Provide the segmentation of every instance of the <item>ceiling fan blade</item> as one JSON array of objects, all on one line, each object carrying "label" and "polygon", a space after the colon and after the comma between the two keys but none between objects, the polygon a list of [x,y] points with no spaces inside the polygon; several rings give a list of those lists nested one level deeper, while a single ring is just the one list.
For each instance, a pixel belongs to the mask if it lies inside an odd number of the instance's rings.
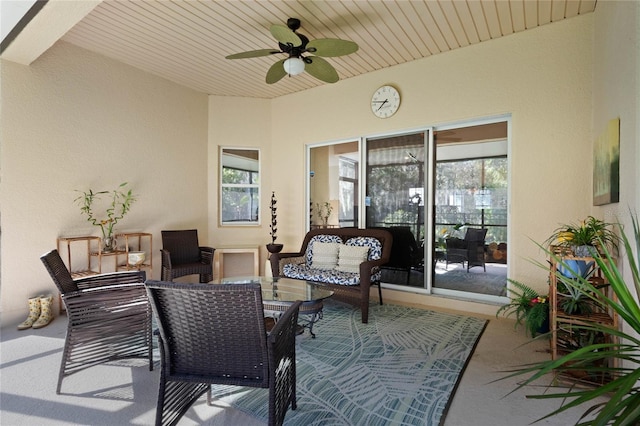
[{"label": "ceiling fan blade", "polygon": [[277,62],[271,66],[267,73],[266,78],[266,83],[271,84],[275,83],[287,75],[283,65],[286,58]]},{"label": "ceiling fan blade", "polygon": [[323,59],[319,57],[315,56],[311,56],[304,58],[311,60],[311,63],[306,63],[305,59],[305,69],[309,74],[318,79],[325,82],[330,83],[334,83],[338,81],[339,77],[336,70],[330,63]]},{"label": "ceiling fan blade", "polygon": [[311,41],[307,44],[307,51],[321,57],[334,57],[352,54],[358,50],[358,46],[355,42],[339,39],[326,38],[324,39],[319,39]]},{"label": "ceiling fan blade", "polygon": [[301,38],[290,29],[288,27],[281,25],[271,25],[270,31],[274,38],[279,42],[286,45],[290,43],[291,45],[296,46],[301,46],[302,42]]},{"label": "ceiling fan blade", "polygon": [[282,53],[281,51],[272,49],[262,49],[258,50],[248,51],[225,56],[226,59],[237,59],[252,58],[257,57],[268,56],[272,54]]}]

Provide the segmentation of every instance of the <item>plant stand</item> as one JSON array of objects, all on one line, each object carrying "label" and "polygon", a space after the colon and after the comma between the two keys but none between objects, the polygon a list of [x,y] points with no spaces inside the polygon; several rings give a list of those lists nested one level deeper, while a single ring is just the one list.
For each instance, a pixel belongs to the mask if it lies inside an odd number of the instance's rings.
[{"label": "plant stand", "polygon": [[[561,307],[562,296],[558,292],[558,281],[557,277],[559,265],[555,257],[551,255],[550,262],[550,292],[549,296],[550,310],[550,324],[551,338],[550,342],[552,359],[557,359],[566,354],[594,342],[613,342],[617,341],[615,336],[604,333],[595,333],[584,330],[576,329],[575,326],[584,325],[596,322],[617,331],[619,325],[617,315],[613,310],[604,308],[597,304],[593,304],[591,313],[585,314],[574,313],[568,314]],[[603,375],[598,376],[583,374],[578,370],[571,374],[562,374],[558,379],[574,384],[589,386],[599,386],[614,379]],[[602,276],[600,270],[596,270],[589,280],[593,285],[605,293],[607,297],[616,300],[611,288]],[[558,252],[556,256],[563,261],[569,260],[596,261],[591,257],[577,257]],[[608,360],[615,367],[615,360]]]}]

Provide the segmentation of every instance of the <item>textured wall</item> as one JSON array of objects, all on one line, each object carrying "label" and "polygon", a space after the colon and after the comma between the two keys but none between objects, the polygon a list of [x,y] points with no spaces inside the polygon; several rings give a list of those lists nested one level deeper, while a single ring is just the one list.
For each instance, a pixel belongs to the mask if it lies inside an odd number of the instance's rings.
[{"label": "textured wall", "polygon": [[[273,100],[273,110],[287,111],[287,114],[273,114],[273,150],[288,152],[288,156],[274,156],[271,166],[276,191],[287,196],[282,202],[288,212],[299,212],[284,222],[280,233],[288,249],[296,248],[304,228],[304,183],[286,176],[304,176],[304,145],[359,136],[366,136],[410,129],[430,125],[439,125],[504,114],[512,114],[512,129],[510,151],[510,274],[544,290],[546,285],[545,274],[529,262],[528,258],[543,260],[537,247],[529,240],[544,241],[559,222],[577,220],[589,214],[591,209],[592,138],[591,134],[592,35],[593,15],[589,14],[557,23],[372,73]],[[377,119],[371,113],[369,105],[371,95],[378,86],[391,83],[402,93],[402,104],[396,115],[386,120]],[[298,123],[293,133],[288,123]]]},{"label": "textured wall", "polygon": [[5,61],[1,63],[2,105],[1,126],[2,154],[0,166],[2,177],[1,305],[4,324],[11,323],[18,316],[26,315],[27,298],[55,288],[39,259],[40,255],[55,247],[57,236],[99,234],[99,229],[88,224],[73,201],[78,196],[73,190],[109,190],[128,180],[138,197],[130,213],[117,226],[117,231],[144,231],[154,233],[154,277],[159,278],[160,229],[186,226],[200,228],[205,243],[208,229],[207,205],[207,96],[65,43],[59,43],[28,67]]}]

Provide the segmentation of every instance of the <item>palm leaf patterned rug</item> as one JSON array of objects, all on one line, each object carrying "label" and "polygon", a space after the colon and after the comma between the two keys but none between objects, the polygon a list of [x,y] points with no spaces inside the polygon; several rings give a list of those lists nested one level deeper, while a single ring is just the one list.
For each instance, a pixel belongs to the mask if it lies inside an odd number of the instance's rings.
[{"label": "palm leaf patterned rug", "polygon": [[[317,337],[313,340],[307,332],[297,337],[297,410],[288,410],[284,425],[437,425],[442,424],[454,392],[465,368],[486,325],[486,320],[459,315],[391,305],[374,305],[370,307],[369,324],[361,324],[360,311],[349,306],[330,301],[324,307],[324,317],[313,326]],[[221,400],[266,422],[268,417],[267,406],[268,390],[214,386],[214,395],[226,395]]]}]

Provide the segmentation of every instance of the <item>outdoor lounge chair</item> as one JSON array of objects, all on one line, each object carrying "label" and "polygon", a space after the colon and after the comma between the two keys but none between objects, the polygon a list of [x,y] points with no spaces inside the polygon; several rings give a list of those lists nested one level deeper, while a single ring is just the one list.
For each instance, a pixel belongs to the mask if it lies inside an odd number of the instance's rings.
[{"label": "outdoor lounge chair", "polygon": [[52,250],[40,258],[60,292],[67,312],[68,324],[56,392],[60,393],[63,378],[84,369],[110,361],[128,358],[148,358],[150,372],[153,368],[151,333],[151,310],[144,284],[146,275],[144,271],[133,271],[109,273],[90,276],[74,280],[66,267],[57,250]]},{"label": "outdoor lounge chair", "polygon": [[294,303],[279,319],[269,335],[266,331],[261,289],[260,284],[188,284],[154,281],[150,280],[146,283],[150,300],[158,322],[158,334],[161,357],[161,372],[155,425],[175,425],[197,399],[206,392],[211,402],[211,384],[216,384],[269,388],[269,425],[282,425],[288,406],[296,410],[296,374],[295,339],[300,301]]}]

